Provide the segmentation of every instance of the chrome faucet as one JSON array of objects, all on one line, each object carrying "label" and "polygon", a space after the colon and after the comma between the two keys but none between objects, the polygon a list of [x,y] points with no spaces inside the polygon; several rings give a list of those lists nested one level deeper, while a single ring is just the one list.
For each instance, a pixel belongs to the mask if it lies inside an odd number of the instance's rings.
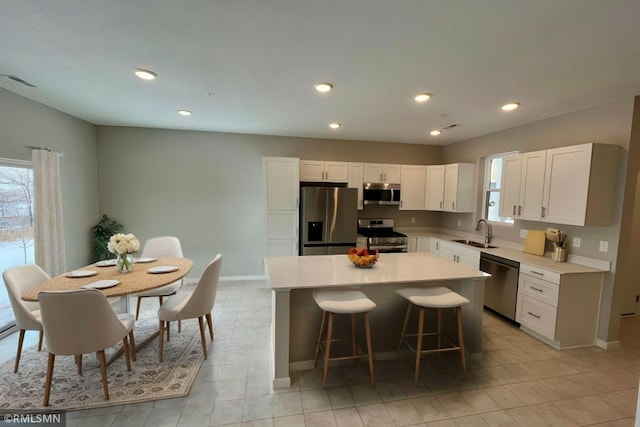
[{"label": "chrome faucet", "polygon": [[491,233],[491,225],[484,219],[479,219],[475,227],[475,231],[480,231],[480,226],[482,222],[483,224],[484,222],[486,231],[485,238],[485,245],[489,245],[492,236]]}]

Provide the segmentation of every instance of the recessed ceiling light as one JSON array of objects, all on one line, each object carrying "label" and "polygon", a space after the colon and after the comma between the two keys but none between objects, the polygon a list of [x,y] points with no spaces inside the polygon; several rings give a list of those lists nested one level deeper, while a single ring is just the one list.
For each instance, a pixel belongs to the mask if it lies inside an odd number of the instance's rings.
[{"label": "recessed ceiling light", "polygon": [[417,102],[425,102],[430,99],[430,97],[433,95],[429,93],[420,93],[414,97],[414,100]]},{"label": "recessed ceiling light", "polygon": [[183,116],[188,116],[192,115],[192,112],[188,110],[182,109],[181,109],[177,111],[178,113],[179,114]]},{"label": "recessed ceiling light", "polygon": [[335,122],[334,123],[330,123],[329,126],[329,127],[333,129],[337,129],[341,127],[341,123]]},{"label": "recessed ceiling light", "polygon": [[436,129],[437,130],[433,130],[429,133],[433,136],[437,136],[441,134],[441,131]]},{"label": "recessed ceiling light", "polygon": [[331,83],[325,82],[319,82],[314,85],[315,89],[319,92],[328,92],[332,90],[333,86]]},{"label": "recessed ceiling light", "polygon": [[505,111],[512,111],[516,109],[520,106],[520,103],[516,102],[512,102],[514,103],[509,103],[502,105],[501,109]]},{"label": "recessed ceiling light", "polygon": [[149,70],[143,69],[136,69],[135,68],[134,73],[138,78],[145,80],[153,80],[157,78],[157,74]]}]

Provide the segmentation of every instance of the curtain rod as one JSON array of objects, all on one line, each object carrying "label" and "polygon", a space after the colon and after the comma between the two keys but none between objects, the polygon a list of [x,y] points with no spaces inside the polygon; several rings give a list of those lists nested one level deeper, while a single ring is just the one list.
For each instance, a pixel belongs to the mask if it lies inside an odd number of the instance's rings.
[{"label": "curtain rod", "polygon": [[59,155],[59,156],[63,156],[63,153],[61,153],[57,151],[50,148],[45,147],[41,147],[31,146],[27,145],[26,147],[35,150],[44,150],[46,151],[55,153]]}]

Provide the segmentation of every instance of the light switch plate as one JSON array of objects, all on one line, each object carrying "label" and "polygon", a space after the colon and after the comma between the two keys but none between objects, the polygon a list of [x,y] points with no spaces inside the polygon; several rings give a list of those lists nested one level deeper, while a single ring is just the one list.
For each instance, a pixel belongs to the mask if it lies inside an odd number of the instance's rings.
[{"label": "light switch plate", "polygon": [[577,237],[574,237],[573,240],[572,247],[576,248],[580,248],[581,242],[581,238]]},{"label": "light switch plate", "polygon": [[462,222],[461,220],[457,220],[457,226],[460,227],[462,226]]},{"label": "light switch plate", "polygon": [[522,238],[526,238],[528,233],[528,230],[524,229],[520,229],[520,237]]},{"label": "light switch plate", "polygon": [[599,251],[604,252],[608,252],[608,241],[600,241],[599,246]]},{"label": "light switch plate", "polygon": [[416,222],[415,217],[412,216],[411,219],[411,223],[415,223]]}]

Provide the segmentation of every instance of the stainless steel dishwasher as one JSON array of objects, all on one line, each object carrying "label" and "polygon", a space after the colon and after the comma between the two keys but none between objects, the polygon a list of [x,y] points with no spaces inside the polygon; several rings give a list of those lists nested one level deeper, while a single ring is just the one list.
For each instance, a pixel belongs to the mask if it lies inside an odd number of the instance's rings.
[{"label": "stainless steel dishwasher", "polygon": [[501,315],[511,320],[515,321],[516,313],[516,303],[518,288],[519,262],[497,256],[483,252],[481,252],[480,263],[480,270],[492,275],[485,281],[485,291],[484,306]]}]

